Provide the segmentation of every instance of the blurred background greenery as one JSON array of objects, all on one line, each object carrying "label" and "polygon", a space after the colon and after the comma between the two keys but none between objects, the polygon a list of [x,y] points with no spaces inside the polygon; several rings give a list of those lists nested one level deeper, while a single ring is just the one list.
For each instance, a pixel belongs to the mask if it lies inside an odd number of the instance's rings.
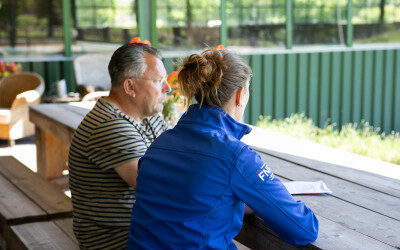
[{"label": "blurred background greenery", "polygon": [[[62,53],[62,0],[0,0],[0,46],[11,46],[17,54],[27,50],[33,53]],[[156,0],[156,21],[159,47],[166,50],[189,49],[197,49],[214,46],[220,43],[219,30],[221,24],[220,15],[220,0]],[[110,45],[125,43],[138,34],[136,8],[137,0],[72,0],[73,44],[88,47],[95,51],[110,51]],[[226,0],[227,28],[228,34],[227,45],[247,47],[285,47],[285,0]],[[293,45],[297,46],[333,44],[345,44],[347,17],[347,0],[293,0]],[[377,43],[400,42],[400,0],[353,0],[353,26],[355,43]],[[35,50],[35,46],[47,45],[45,49]]]}]

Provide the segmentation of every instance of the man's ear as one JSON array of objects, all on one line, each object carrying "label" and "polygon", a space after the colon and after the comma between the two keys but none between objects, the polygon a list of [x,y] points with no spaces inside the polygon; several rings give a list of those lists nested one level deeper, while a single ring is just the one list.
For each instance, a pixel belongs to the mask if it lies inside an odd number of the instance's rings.
[{"label": "man's ear", "polygon": [[135,83],[132,79],[128,78],[124,80],[123,85],[123,86],[125,93],[133,98],[135,97]]},{"label": "man's ear", "polygon": [[236,106],[240,106],[244,105],[242,103],[242,94],[244,90],[244,88],[239,88],[236,92]]}]

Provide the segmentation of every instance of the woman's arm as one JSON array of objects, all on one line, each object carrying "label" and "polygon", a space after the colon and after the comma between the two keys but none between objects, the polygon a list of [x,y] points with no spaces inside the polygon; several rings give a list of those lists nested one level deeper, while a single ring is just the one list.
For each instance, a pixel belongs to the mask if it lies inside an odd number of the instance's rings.
[{"label": "woman's arm", "polygon": [[269,226],[287,242],[294,245],[305,245],[315,241],[318,236],[318,221],[312,210],[307,207],[303,202],[295,200],[286,189],[279,179],[277,179],[269,168],[266,163],[262,162],[261,157],[249,147],[245,146],[242,150],[231,171],[231,186],[232,192],[258,214],[264,221]]}]

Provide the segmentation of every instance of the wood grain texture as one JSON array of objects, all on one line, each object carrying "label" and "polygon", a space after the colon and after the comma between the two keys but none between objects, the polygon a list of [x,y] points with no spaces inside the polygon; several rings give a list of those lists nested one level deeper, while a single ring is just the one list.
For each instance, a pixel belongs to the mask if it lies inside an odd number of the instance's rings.
[{"label": "wood grain texture", "polygon": [[68,162],[69,145],[65,144],[60,140],[56,137],[49,133],[44,132],[44,136],[45,136],[44,140],[45,150],[45,157],[46,175],[45,173],[47,179],[58,178],[63,176],[62,171],[68,169],[67,160]]},{"label": "wood grain texture", "polygon": [[62,177],[62,171],[68,168],[67,165],[69,146],[75,131],[84,117],[91,109],[94,105],[94,102],[80,102],[82,103],[59,104],[43,104],[30,107],[30,119],[35,125],[35,137],[37,149],[37,173],[47,179],[52,179]]},{"label": "wood grain texture", "polygon": [[320,228],[318,239],[314,242],[305,246],[296,246],[290,245],[285,242],[270,229],[262,220],[262,219],[255,215],[249,215],[244,218],[244,223],[241,231],[235,239],[236,239],[252,249],[257,250],[282,249],[330,249],[334,250],[339,249],[357,249],[361,250],[368,249],[397,249],[389,245],[364,235],[321,216],[318,216]]},{"label": "wood grain texture", "polygon": [[[400,199],[366,187],[332,176],[316,171],[308,169],[262,153],[260,153],[264,162],[267,162],[273,171],[282,181],[291,180],[312,181],[323,180],[333,192],[332,195],[296,195],[294,199],[304,201],[314,212],[318,218],[323,217],[348,229],[382,242],[392,247],[400,247],[400,213],[396,211],[400,204]],[[326,232],[326,235],[333,235],[329,232],[325,231],[327,229],[320,226],[320,232]]]},{"label": "wood grain texture", "polygon": [[65,144],[69,145],[71,141],[74,132],[82,120],[85,114],[91,110],[85,108],[73,106],[66,104],[42,104],[40,105],[32,106],[30,109],[30,121],[34,123],[36,127],[37,127],[56,137],[60,140]]},{"label": "wood grain texture", "polygon": [[400,199],[396,197],[381,192],[340,178],[325,174],[315,170],[306,168],[284,160],[261,153],[262,160],[268,163],[276,175],[283,176],[288,179],[296,181],[317,181],[322,180],[333,192],[332,196],[336,197],[349,202],[387,216],[395,219],[400,222],[400,209]]},{"label": "wood grain texture", "polygon": [[10,182],[2,175],[0,173],[0,212],[1,224],[5,223],[10,225],[25,222],[32,221],[36,221],[42,219],[47,218],[46,212],[42,209]]},{"label": "wood grain texture", "polygon": [[72,206],[71,199],[58,190],[51,184],[34,173],[13,157],[9,156],[0,157],[0,173],[10,182],[14,185],[48,214],[50,218],[68,216],[69,218],[72,214]]},{"label": "wood grain texture", "polygon": [[19,225],[13,226],[11,227],[13,240],[11,244],[11,249],[29,249],[52,250],[79,249],[78,245],[63,231],[52,221],[46,222],[38,222]]},{"label": "wood grain texture", "polygon": [[354,169],[347,168],[333,164],[318,161],[301,157],[291,155],[270,150],[253,147],[254,149],[258,151],[296,164],[311,169],[349,181],[355,183],[359,185],[364,186],[395,197],[400,198],[400,181],[390,178]]},{"label": "wood grain texture", "polygon": [[[385,243],[391,240],[391,236],[384,242],[370,235],[379,230],[383,231],[387,228],[381,228],[379,224],[371,224],[368,229],[373,228],[375,225],[379,229],[374,229],[368,236],[345,223],[350,218],[352,224],[351,217],[355,216],[359,216],[358,220],[362,221],[363,214],[354,213],[346,215],[347,210],[343,211],[341,209],[340,200],[328,195],[295,195],[294,199],[304,201],[306,205],[312,209],[316,215],[319,221],[319,232],[318,239],[314,242],[306,246],[294,246],[290,245],[285,242],[255,214],[246,216],[244,222],[242,229],[236,239],[252,249],[361,249],[374,249],[396,249],[398,246],[394,243],[395,246]],[[290,180],[280,176],[281,181],[288,181]],[[334,216],[329,213],[337,213],[337,218],[332,219]],[[326,198],[334,202],[326,202]],[[358,207],[350,203],[346,203],[351,206]],[[328,212],[320,211],[325,209],[329,210]],[[338,219],[343,216],[342,220]],[[397,241],[395,239],[392,243]]]},{"label": "wood grain texture", "polygon": [[72,218],[68,218],[66,219],[58,219],[53,221],[65,234],[69,236],[71,240],[75,242],[77,245],[79,244],[74,234],[73,229],[73,222]]}]

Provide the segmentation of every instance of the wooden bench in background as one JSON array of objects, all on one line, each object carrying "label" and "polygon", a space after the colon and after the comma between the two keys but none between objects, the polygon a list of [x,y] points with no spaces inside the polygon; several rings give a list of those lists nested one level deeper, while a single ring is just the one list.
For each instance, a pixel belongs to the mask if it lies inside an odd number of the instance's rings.
[{"label": "wooden bench in background", "polygon": [[[54,186],[42,177],[36,174],[14,158],[10,156],[0,157],[0,248],[15,249],[18,247],[12,244],[20,242],[18,249],[30,249],[36,238],[39,244],[43,237],[47,234],[49,238],[53,238],[54,242],[61,240],[60,244],[64,242],[70,242],[72,248],[78,244],[73,241],[72,226],[72,222],[65,221],[56,219],[68,218],[72,218],[72,204],[70,198],[65,195]],[[54,249],[56,242],[50,247]],[[69,241],[62,239],[68,237]],[[40,247],[36,249],[44,249]]]}]

